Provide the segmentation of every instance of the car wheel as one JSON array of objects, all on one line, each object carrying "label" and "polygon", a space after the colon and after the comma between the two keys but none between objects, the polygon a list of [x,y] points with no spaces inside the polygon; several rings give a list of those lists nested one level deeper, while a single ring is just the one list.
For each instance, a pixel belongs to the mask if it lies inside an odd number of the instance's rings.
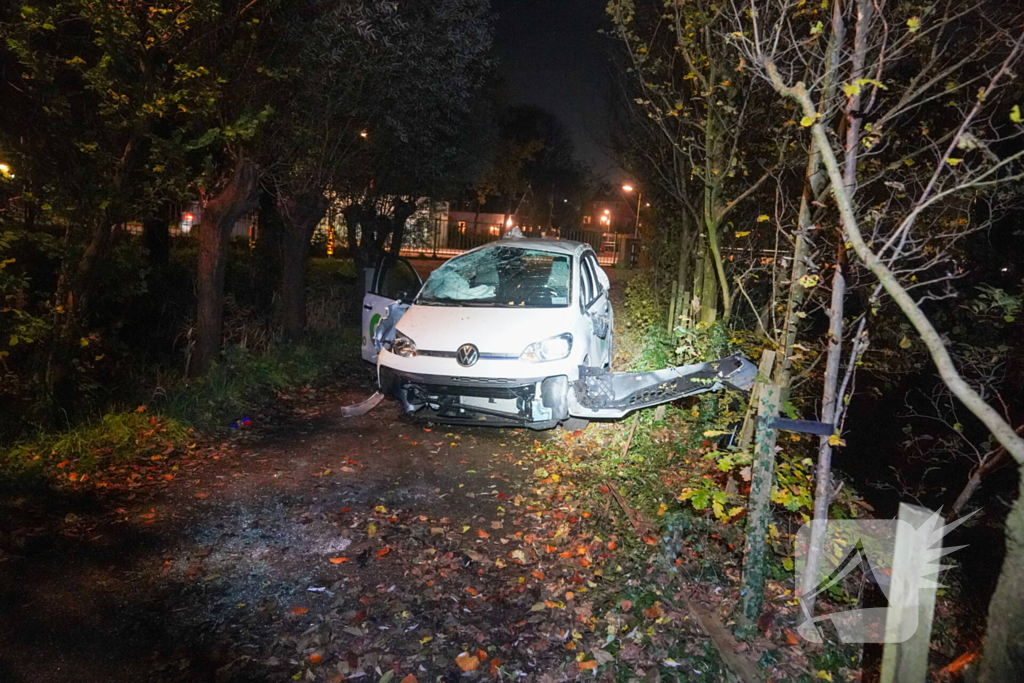
[{"label": "car wheel", "polygon": [[589,420],[581,418],[571,417],[565,420],[561,423],[561,427],[565,430],[571,432],[578,430],[585,430],[589,425]]}]

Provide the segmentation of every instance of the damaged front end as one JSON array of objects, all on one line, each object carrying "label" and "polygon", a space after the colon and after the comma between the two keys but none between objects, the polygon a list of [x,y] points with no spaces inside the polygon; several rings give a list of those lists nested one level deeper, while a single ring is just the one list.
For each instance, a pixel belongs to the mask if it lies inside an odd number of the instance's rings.
[{"label": "damaged front end", "polygon": [[382,390],[395,396],[406,413],[451,424],[463,424],[528,427],[535,429],[550,429],[568,417],[567,401],[568,379],[564,376],[529,379],[478,378],[451,376],[397,374],[387,368],[380,368],[380,381]]},{"label": "damaged front end", "polygon": [[580,379],[570,384],[569,411],[573,417],[592,419],[618,419],[635,410],[656,406],[681,398],[726,388],[748,391],[752,388],[758,372],[757,367],[739,353],[714,361],[640,373],[620,373],[598,368],[580,367]]}]

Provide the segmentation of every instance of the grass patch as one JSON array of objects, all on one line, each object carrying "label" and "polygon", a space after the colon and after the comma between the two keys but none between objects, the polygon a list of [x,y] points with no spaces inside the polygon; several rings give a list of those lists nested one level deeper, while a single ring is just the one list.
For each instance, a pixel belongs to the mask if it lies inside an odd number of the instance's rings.
[{"label": "grass patch", "polygon": [[47,478],[73,473],[72,482],[77,480],[83,475],[91,475],[103,468],[130,463],[141,454],[147,455],[182,448],[190,441],[192,430],[176,419],[137,410],[108,413],[99,419],[83,423],[71,429],[57,433],[40,433],[0,455],[0,471],[9,478],[40,476]]},{"label": "grass patch", "polygon": [[239,347],[228,350],[204,377],[183,382],[165,390],[163,397],[156,402],[156,407],[165,414],[201,429],[225,428],[237,419],[266,406],[280,392],[292,391],[356,365],[359,361],[360,331],[350,326],[341,332],[311,336],[302,342],[276,348],[266,354],[254,355]]},{"label": "grass patch", "polygon": [[300,343],[274,347],[266,353],[254,354],[241,347],[228,349],[205,377],[191,380],[174,379],[166,386],[157,388],[154,399],[144,406],[125,406],[60,432],[41,432],[0,452],[0,477],[11,482],[38,479],[79,482],[90,476],[95,481],[102,471],[127,466],[141,458],[148,460],[183,448],[193,439],[192,430],[223,431],[242,416],[257,418],[260,410],[271,404],[279,393],[297,390],[357,366],[359,362],[360,333],[357,328],[349,327],[339,331],[313,335]]}]

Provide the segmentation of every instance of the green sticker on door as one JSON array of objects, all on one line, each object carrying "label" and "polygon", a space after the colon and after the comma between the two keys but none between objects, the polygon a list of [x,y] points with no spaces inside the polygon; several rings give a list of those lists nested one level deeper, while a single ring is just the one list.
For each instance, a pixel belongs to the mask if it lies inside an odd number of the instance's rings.
[{"label": "green sticker on door", "polygon": [[381,319],[381,314],[377,313],[371,317],[369,328],[369,339],[372,341],[374,337],[375,329]]}]

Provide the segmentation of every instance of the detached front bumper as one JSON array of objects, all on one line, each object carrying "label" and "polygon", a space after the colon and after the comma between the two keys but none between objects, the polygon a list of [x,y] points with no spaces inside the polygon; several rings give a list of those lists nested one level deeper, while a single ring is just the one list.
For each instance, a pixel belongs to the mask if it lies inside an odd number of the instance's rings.
[{"label": "detached front bumper", "polygon": [[482,378],[408,373],[381,366],[379,380],[382,391],[396,397],[407,414],[421,414],[425,417],[452,424],[479,424],[495,426],[522,426],[538,429],[552,428],[568,417],[568,377],[564,375],[534,378]]}]

